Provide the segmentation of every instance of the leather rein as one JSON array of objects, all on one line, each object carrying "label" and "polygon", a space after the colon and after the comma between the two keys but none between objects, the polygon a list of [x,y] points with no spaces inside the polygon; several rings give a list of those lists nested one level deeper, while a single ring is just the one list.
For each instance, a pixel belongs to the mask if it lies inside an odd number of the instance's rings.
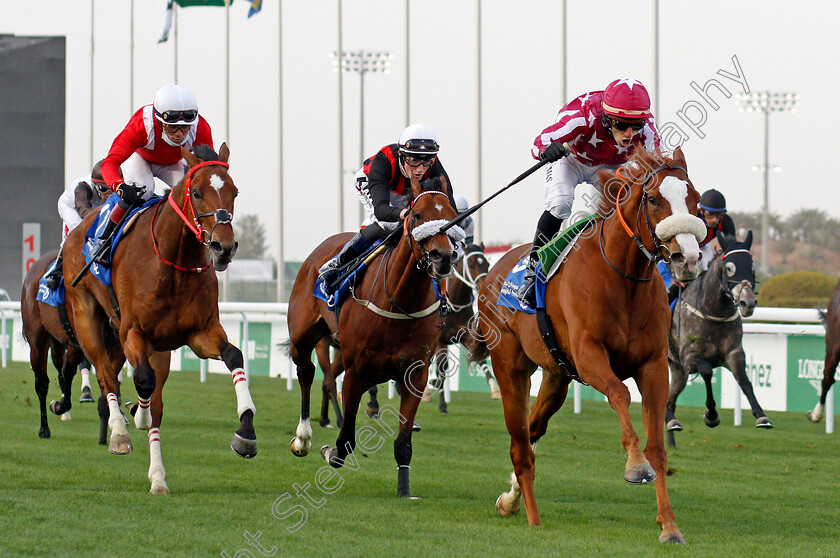
[{"label": "leather rein", "polygon": [[[190,168],[185,178],[186,179],[183,208],[179,207],[173,196],[169,193],[155,205],[155,210],[151,222],[151,233],[155,254],[163,263],[179,271],[201,273],[213,266],[212,259],[209,264],[201,267],[184,267],[169,261],[160,254],[157,241],[154,232],[154,227],[162,205],[168,199],[169,204],[194,235],[197,241],[205,246],[209,245],[216,226],[223,224],[231,224],[232,216],[226,209],[219,209],[215,211],[198,214],[191,195],[192,191],[191,182],[193,174],[200,168],[213,165],[219,165],[229,169],[229,164],[221,161],[204,161]],[[200,218],[215,216],[214,226],[208,231],[200,224]]]}]

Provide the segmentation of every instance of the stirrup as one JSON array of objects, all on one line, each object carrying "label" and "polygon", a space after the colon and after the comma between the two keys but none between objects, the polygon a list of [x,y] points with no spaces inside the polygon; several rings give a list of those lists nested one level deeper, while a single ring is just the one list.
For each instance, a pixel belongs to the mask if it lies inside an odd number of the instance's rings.
[{"label": "stirrup", "polygon": [[106,239],[98,239],[91,251],[91,260],[100,265],[106,267],[111,267],[111,239],[110,237]]},{"label": "stirrup", "polygon": [[536,275],[535,271],[528,269],[525,273],[522,283],[516,294],[516,298],[523,304],[530,307],[534,307],[536,304]]},{"label": "stirrup", "polygon": [[54,272],[49,274],[44,278],[46,286],[51,290],[55,291],[60,287],[62,274]]}]

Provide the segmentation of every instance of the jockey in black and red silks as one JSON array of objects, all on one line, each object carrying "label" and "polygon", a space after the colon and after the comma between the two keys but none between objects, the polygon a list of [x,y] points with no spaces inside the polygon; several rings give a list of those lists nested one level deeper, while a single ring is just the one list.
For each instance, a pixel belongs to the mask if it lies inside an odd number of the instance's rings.
[{"label": "jockey in black and red silks", "polygon": [[[152,104],[141,107],[130,119],[128,123],[115,139],[102,165],[102,174],[110,189],[119,194],[122,201],[111,211],[111,219],[99,238],[92,254],[96,252],[108,239],[124,214],[132,205],[139,204],[151,198],[155,192],[154,178],[158,178],[171,188],[185,176],[187,167],[181,153],[182,147],[191,150],[198,145],[213,147],[211,128],[205,119],[199,115],[196,97],[190,89],[178,83],[171,83],[159,89]],[[99,263],[110,266],[110,251],[106,250]]]},{"label": "jockey in black and red silks", "polygon": [[361,202],[369,214],[359,231],[337,256],[325,263],[319,271],[322,282],[329,286],[340,274],[340,270],[361,254],[377,239],[384,239],[391,231],[402,227],[402,221],[408,215],[411,199],[411,179],[415,178],[421,182],[445,178],[447,185],[447,192],[452,208],[456,207],[450,179],[437,156],[439,151],[437,135],[430,127],[420,124],[414,124],[404,129],[397,143],[384,146],[373,156],[365,160],[363,166],[356,174],[354,184]]},{"label": "jockey in black and red silks", "polygon": [[[537,159],[547,159],[552,162],[546,168],[545,197],[545,210],[539,219],[525,276],[517,297],[527,305],[534,306],[535,268],[538,262],[537,250],[546,244],[560,229],[563,220],[570,216],[576,186],[584,182],[595,183],[598,171],[604,169],[613,171],[633,158],[634,144],[641,143],[645,150],[652,152],[659,151],[660,139],[650,107],[650,98],[643,84],[636,79],[625,78],[613,81],[602,91],[589,92],[572,100],[559,111],[556,122],[542,131],[535,139],[531,154]],[[568,143],[569,153],[563,146]]]}]

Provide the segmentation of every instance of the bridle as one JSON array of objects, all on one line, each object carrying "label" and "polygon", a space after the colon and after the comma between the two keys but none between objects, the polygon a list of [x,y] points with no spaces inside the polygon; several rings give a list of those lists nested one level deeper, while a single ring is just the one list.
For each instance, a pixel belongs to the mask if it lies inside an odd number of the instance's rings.
[{"label": "bridle", "polygon": [[732,291],[737,287],[740,287],[739,294],[746,287],[750,287],[755,293],[755,281],[744,279],[740,281],[732,280],[728,278],[724,279],[725,269],[725,264],[720,271],[717,270],[718,264],[726,259],[730,255],[736,253],[747,253],[752,257],[751,253],[748,249],[740,248],[736,248],[722,254],[715,262],[715,275],[718,280],[728,299],[735,305],[735,296]]},{"label": "bridle", "polygon": [[[640,183],[642,188],[642,194],[639,211],[637,210],[636,229],[641,230],[640,221],[643,214],[648,234],[654,246],[653,250],[648,250],[641,238],[632,231],[621,212],[620,203],[625,186],[630,193],[630,180],[621,172],[624,168],[618,168],[615,174],[621,180],[622,184],[615,198],[615,213],[623,229],[634,242],[647,259],[649,267],[661,260],[670,263],[669,259],[662,254],[665,249],[656,233],[649,214],[648,205],[648,195],[645,186],[662,170],[680,170],[688,176],[687,170],[683,166],[663,164],[654,170],[648,172]],[[599,246],[602,256],[611,268],[626,278],[639,282],[651,281],[654,277],[641,278],[630,275],[615,266],[607,257],[603,247],[603,225],[599,232]]]},{"label": "bridle", "polygon": [[[219,209],[215,211],[198,214],[191,195],[192,190],[191,183],[193,174],[200,168],[213,165],[219,165],[229,169],[229,164],[221,161],[204,161],[190,168],[185,178],[185,190],[183,208],[179,207],[172,195],[168,194],[155,205],[155,211],[151,223],[151,233],[155,254],[163,263],[177,270],[196,273],[200,273],[212,267],[212,261],[207,265],[200,267],[183,267],[167,260],[160,253],[154,231],[154,227],[163,202],[168,199],[169,204],[194,235],[197,241],[207,247],[211,241],[213,233],[218,225],[231,224],[232,216],[226,209]],[[213,227],[208,231],[199,223],[201,218],[215,216]]]},{"label": "bridle", "polygon": [[461,265],[464,269],[463,273],[459,272],[458,267],[455,268],[453,272],[456,278],[474,291],[479,291],[478,281],[485,277],[488,272],[482,272],[473,277],[469,264],[469,258],[482,256],[486,258],[485,254],[481,250],[476,250],[466,254],[462,257],[462,261]]},{"label": "bridle", "polygon": [[[404,234],[407,238],[413,254],[417,262],[418,269],[425,269],[431,277],[433,274],[430,270],[430,264],[429,251],[423,248],[416,236],[415,230],[417,227],[414,212],[410,210],[409,217],[403,221],[404,227]],[[410,204],[410,209],[413,209],[419,199],[426,195],[442,195],[448,198],[447,194],[443,192],[434,190],[428,190],[420,193]],[[442,226],[450,222],[447,220],[443,219],[425,222],[422,226],[427,227],[431,230],[434,230],[437,224],[437,231]],[[434,236],[436,232],[423,237]],[[452,237],[456,234],[453,230]],[[450,232],[445,232],[449,236]]]}]

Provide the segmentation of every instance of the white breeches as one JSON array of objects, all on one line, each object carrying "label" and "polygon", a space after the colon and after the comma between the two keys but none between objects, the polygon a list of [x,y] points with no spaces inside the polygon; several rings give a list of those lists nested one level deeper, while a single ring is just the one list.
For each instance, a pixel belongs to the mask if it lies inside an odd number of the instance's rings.
[{"label": "white breeches", "polygon": [[575,188],[580,184],[586,182],[592,184],[597,182],[596,173],[602,169],[612,171],[619,167],[615,165],[586,165],[581,163],[571,155],[548,165],[546,169],[545,192],[545,209],[558,219],[565,219],[570,216],[574,198]]}]

